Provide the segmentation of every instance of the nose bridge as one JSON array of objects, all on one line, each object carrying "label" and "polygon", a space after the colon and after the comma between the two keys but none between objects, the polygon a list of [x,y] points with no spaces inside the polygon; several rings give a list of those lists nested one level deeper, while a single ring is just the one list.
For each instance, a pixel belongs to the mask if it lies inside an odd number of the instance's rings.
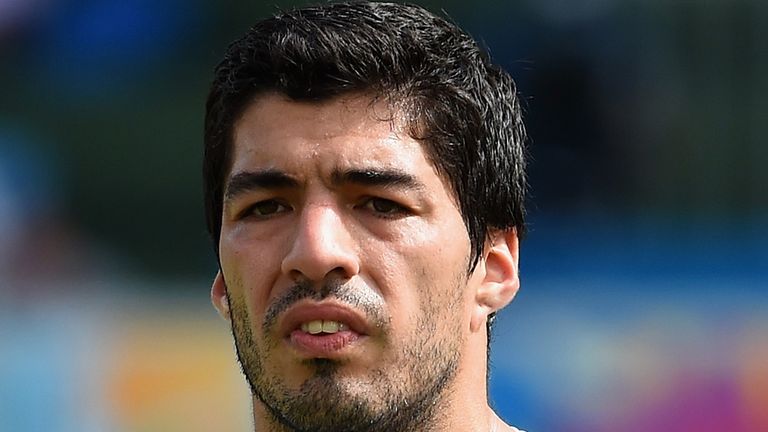
[{"label": "nose bridge", "polygon": [[345,230],[341,215],[335,205],[323,202],[311,204],[306,207],[303,212],[300,230],[303,235],[316,246],[322,248],[332,248],[339,245],[337,237],[342,237]]},{"label": "nose bridge", "polygon": [[319,281],[325,278],[329,273],[338,272],[340,277],[349,278],[359,271],[354,242],[338,205],[332,202],[324,201],[309,202],[302,210],[295,228],[295,235],[290,250],[283,260],[282,271],[295,277],[300,274],[313,281]]}]

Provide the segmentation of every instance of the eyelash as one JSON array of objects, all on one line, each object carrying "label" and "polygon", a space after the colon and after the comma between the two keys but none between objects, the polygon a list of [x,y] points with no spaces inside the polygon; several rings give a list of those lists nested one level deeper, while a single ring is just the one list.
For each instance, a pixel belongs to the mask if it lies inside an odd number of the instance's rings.
[{"label": "eyelash", "polygon": [[[367,197],[360,203],[354,207],[371,212],[376,217],[388,219],[393,219],[405,216],[410,215],[409,209],[402,205],[392,200],[379,197]],[[244,218],[253,217],[259,219],[267,219],[291,210],[291,207],[275,199],[260,201],[246,208],[241,214],[240,218]],[[277,207],[274,210],[266,214],[260,214],[256,211],[266,205],[273,205]],[[378,204],[382,204],[389,209],[376,208]]]},{"label": "eyelash", "polygon": [[[253,217],[261,219],[267,219],[274,216],[285,212],[291,209],[289,206],[277,200],[271,199],[255,203],[244,210],[241,215],[242,218]],[[256,211],[262,206],[272,204],[278,207],[276,210],[267,214],[258,214]]]},{"label": "eyelash", "polygon": [[[377,217],[392,219],[404,216],[409,215],[410,211],[405,207],[392,200],[378,197],[367,197],[358,207],[372,212]],[[376,203],[383,204],[391,208],[389,211],[376,209]]]}]

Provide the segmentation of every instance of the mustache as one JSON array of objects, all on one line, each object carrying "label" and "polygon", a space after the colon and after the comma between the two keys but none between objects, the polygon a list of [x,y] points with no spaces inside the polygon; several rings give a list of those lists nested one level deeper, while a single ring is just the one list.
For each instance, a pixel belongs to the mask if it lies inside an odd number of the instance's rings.
[{"label": "mustache", "polygon": [[356,287],[351,284],[336,280],[325,281],[318,287],[314,286],[311,282],[303,280],[297,282],[277,298],[267,309],[262,326],[263,334],[268,334],[276,326],[278,317],[296,303],[303,300],[310,300],[319,301],[327,299],[335,299],[353,308],[364,312],[368,321],[373,325],[380,328],[390,323],[384,311],[384,302],[380,295],[369,288],[362,288]]}]

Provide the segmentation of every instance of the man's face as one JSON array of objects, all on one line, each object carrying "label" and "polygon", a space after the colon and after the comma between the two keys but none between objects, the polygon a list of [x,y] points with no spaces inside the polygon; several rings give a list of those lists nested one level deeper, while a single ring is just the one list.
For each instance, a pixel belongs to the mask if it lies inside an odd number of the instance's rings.
[{"label": "man's face", "polygon": [[274,419],[291,428],[317,431],[355,429],[405,430],[409,421],[421,422],[452,382],[466,347],[476,276],[467,274],[470,247],[466,230],[451,194],[425,155],[421,145],[400,128],[401,121],[381,121],[390,113],[364,97],[338,99],[319,104],[291,102],[276,95],[265,95],[254,101],[235,124],[231,167],[226,182],[220,244],[221,273],[215,282],[226,288],[239,358],[255,396]]}]

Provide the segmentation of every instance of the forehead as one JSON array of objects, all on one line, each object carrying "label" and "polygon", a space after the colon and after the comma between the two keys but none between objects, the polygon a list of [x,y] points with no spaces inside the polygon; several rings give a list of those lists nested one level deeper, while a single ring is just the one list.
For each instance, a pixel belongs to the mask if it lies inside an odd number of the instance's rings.
[{"label": "forehead", "polygon": [[331,170],[366,166],[394,168],[415,173],[429,171],[436,175],[420,143],[410,137],[401,117],[385,103],[374,103],[368,96],[353,96],[334,99],[322,103],[292,101],[279,94],[267,94],[258,97],[246,109],[234,125],[230,174],[257,168],[293,171],[297,174],[308,174],[308,169],[326,173]]}]

